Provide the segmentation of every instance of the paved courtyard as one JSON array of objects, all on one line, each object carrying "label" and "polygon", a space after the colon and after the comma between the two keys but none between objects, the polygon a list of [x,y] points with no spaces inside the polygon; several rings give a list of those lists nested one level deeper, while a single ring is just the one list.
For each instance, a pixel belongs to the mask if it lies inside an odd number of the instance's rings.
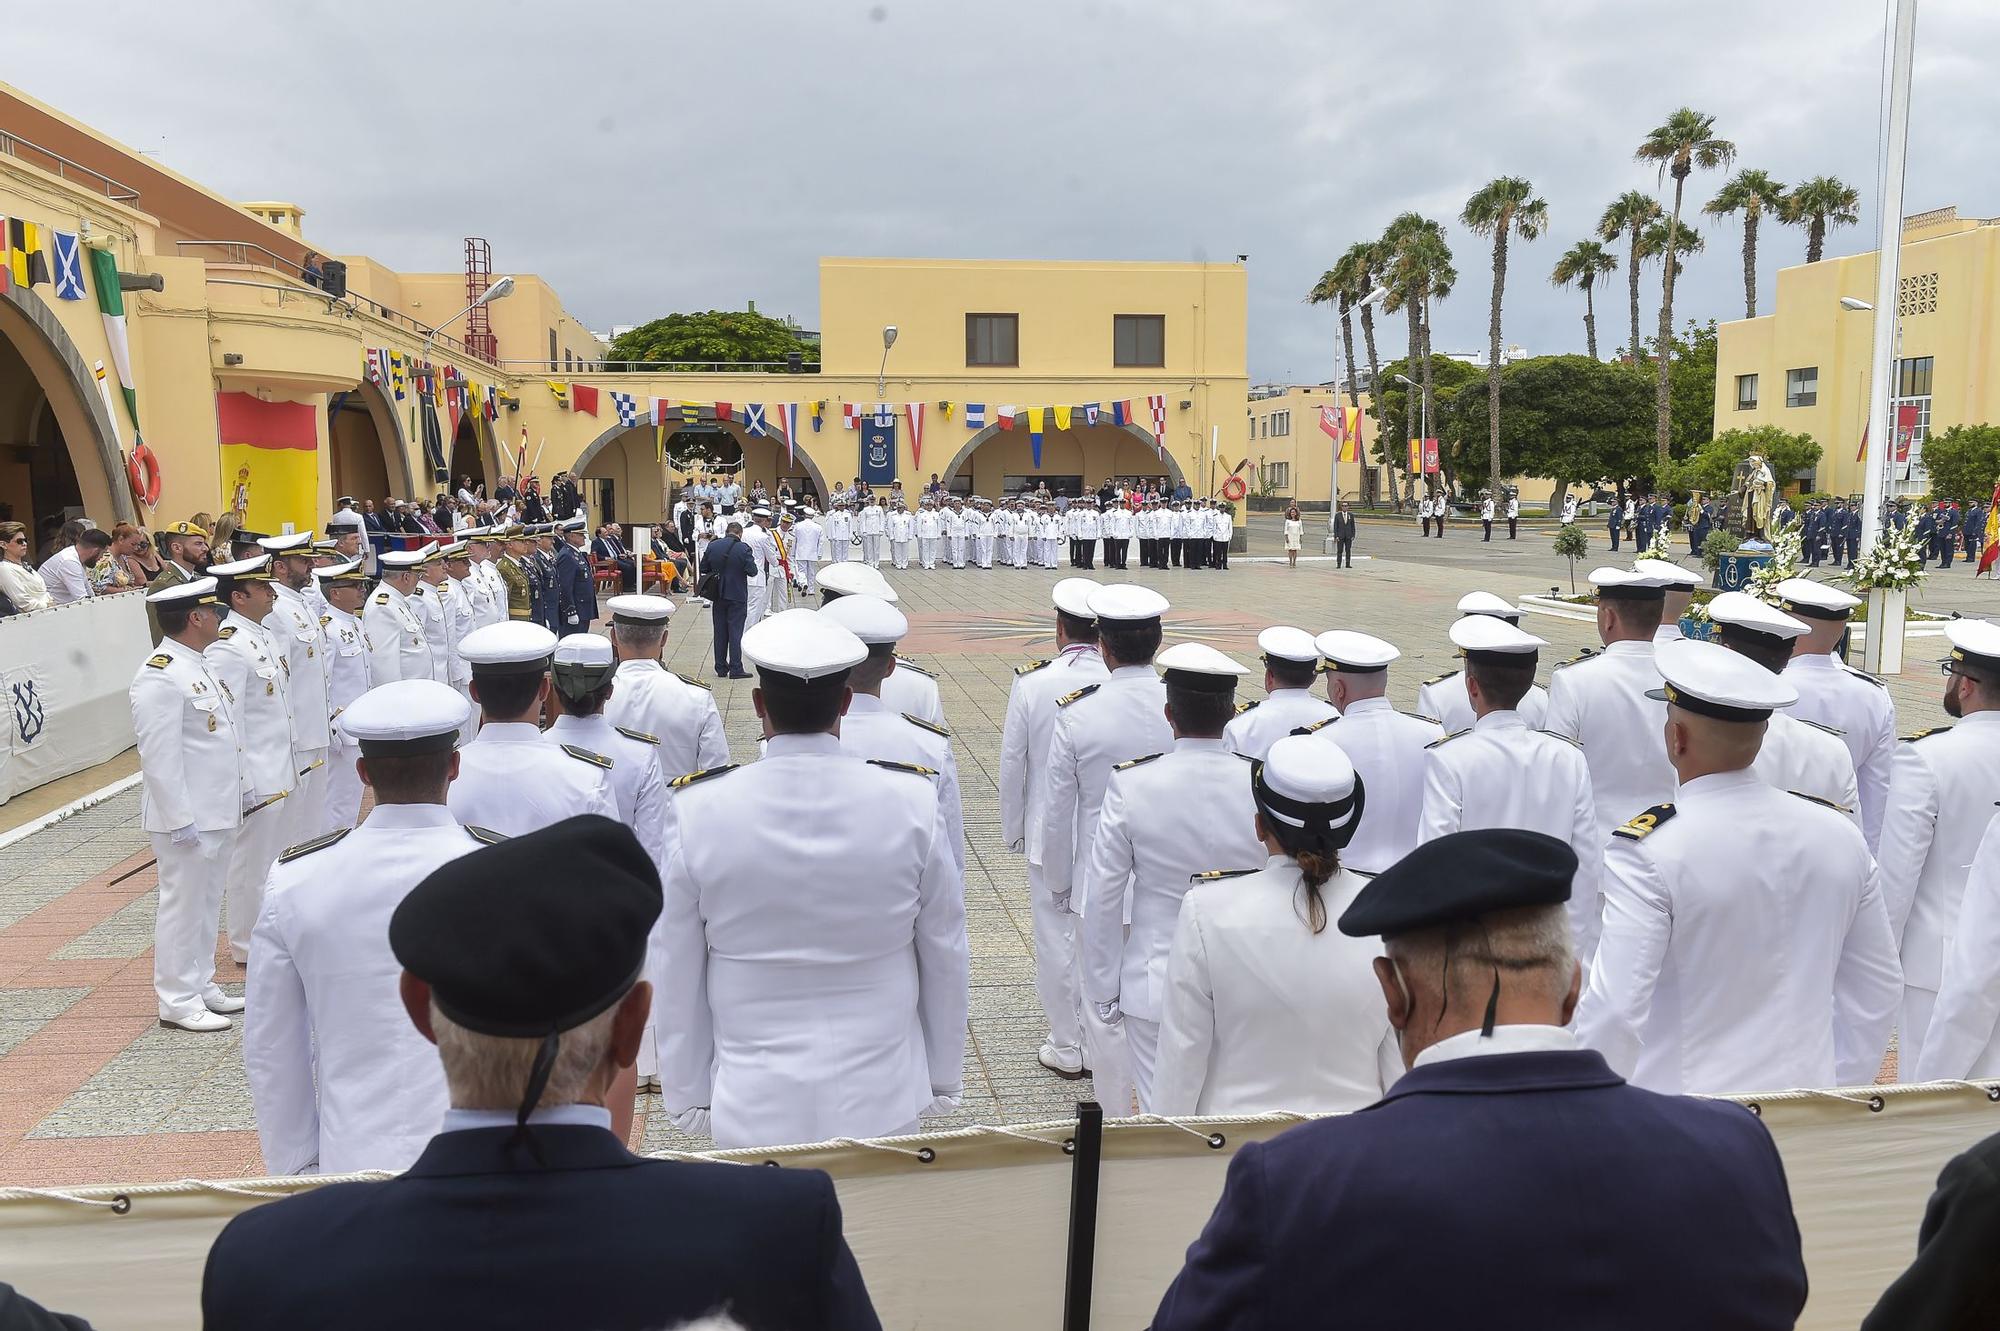
[{"label": "paved courtyard", "polygon": [[[0,849],[0,1186],[254,1176],[263,1173],[236,1035],[191,1035],[158,1027],[150,988],[154,869],[132,789]],[[913,626],[904,649],[938,674],[957,749],[968,833],[967,900],[972,952],[971,1024],[964,1108],[951,1122],[1010,1122],[1063,1116],[1091,1087],[1059,1080],[1034,1057],[1044,1031],[1034,992],[1024,866],[1000,841],[996,785],[1002,724],[1014,665],[1050,650],[1048,592],[1059,571],[890,572]],[[1337,571],[1330,562],[1238,559],[1229,571],[1128,571],[1169,598],[1168,639],[1198,637],[1250,664],[1257,632],[1271,623],[1366,629],[1399,643],[1405,654],[1392,673],[1392,697],[1407,707],[1422,679],[1452,667],[1444,633],[1459,595],[1478,587],[1514,598],[1567,584],[1566,564],[1549,552],[1549,532],[1524,528],[1520,542],[1481,545],[1476,524],[1459,524],[1443,541],[1419,539],[1410,523],[1362,524],[1355,568]],[[1904,730],[1942,723],[1934,639],[1915,639],[1905,674],[1891,682]],[[2000,587],[1953,569],[1916,599],[1927,608],[2000,614]],[[694,677],[711,675],[707,615],[688,609],[673,620],[670,666]],[[739,760],[753,755],[757,732],[748,682],[715,681],[729,737]],[[1588,622],[1531,615],[1526,625],[1552,642],[1545,664],[1596,644]],[[705,1142],[675,1133],[642,1097],[634,1144],[644,1149],[699,1149]],[[1276,554],[1275,520],[1253,523],[1252,554]],[[241,973],[225,955],[219,974],[238,993]],[[810,865],[773,868],[808,883]],[[1592,564],[1611,559],[1594,532]]]}]

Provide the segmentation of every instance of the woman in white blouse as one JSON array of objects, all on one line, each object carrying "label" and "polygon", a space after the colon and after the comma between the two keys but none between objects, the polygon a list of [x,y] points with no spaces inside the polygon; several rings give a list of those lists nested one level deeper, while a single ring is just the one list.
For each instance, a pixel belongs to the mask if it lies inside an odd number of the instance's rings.
[{"label": "woman in white blouse", "polygon": [[27,528],[20,522],[0,522],[0,591],[17,614],[52,607],[53,599],[50,590],[38,571],[27,562],[31,552]]},{"label": "woman in white blouse", "polygon": [[1303,524],[1299,510],[1295,504],[1287,509],[1283,525],[1284,544],[1290,567],[1295,569],[1303,538]]},{"label": "woman in white blouse", "polygon": [[1380,940],[1349,938],[1329,926],[1365,884],[1362,875],[1339,867],[1338,856],[1363,817],[1365,790],[1345,755],[1311,736],[1291,736],[1273,745],[1266,760],[1250,765],[1257,833],[1271,855],[1264,870],[1199,883],[1183,899],[1169,963],[1151,1105],[1155,1113],[1170,1115],[1348,1111],[1370,1104],[1404,1072],[1373,966]]}]

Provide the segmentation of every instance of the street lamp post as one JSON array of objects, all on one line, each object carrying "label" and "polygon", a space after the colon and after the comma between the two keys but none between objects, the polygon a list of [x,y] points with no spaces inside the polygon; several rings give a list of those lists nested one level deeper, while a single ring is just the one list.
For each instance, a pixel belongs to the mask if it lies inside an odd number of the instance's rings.
[{"label": "street lamp post", "polygon": [[[1420,385],[1404,374],[1398,373],[1395,378],[1411,390],[1420,402],[1420,417],[1421,421],[1419,438],[1420,446],[1429,440],[1428,423],[1428,400],[1422,393]],[[1427,492],[1430,484],[1426,480],[1424,484]]]},{"label": "street lamp post", "polygon": [[[1339,450],[1336,446],[1332,451],[1329,464],[1330,481],[1328,523],[1328,540],[1330,540],[1338,505],[1338,470]],[[1335,339],[1336,371],[1334,392],[1335,406],[1339,404],[1341,387],[1354,373],[1354,367],[1346,364],[1343,352],[1344,342],[1339,338]],[[1358,310],[1381,303],[1390,293],[1385,286],[1377,286],[1351,308]],[[1357,447],[1357,456],[1363,469],[1368,465],[1366,459],[1361,458]],[[1371,397],[1375,387],[1371,383]],[[1333,549],[1329,544],[1328,553]]]},{"label": "street lamp post", "polygon": [[878,370],[877,395],[878,401],[886,397],[886,362],[888,355],[898,336],[898,328],[894,325],[888,325],[882,329],[883,353],[880,366]]},{"label": "street lamp post", "polygon": [[1917,0],[1896,0],[1887,71],[1886,137],[1879,204],[1876,290],[1873,304],[1876,314],[1871,362],[1874,389],[1870,397],[1867,469],[1864,480],[1864,503],[1861,551],[1871,550],[1880,532],[1885,488],[1884,457],[1894,457],[1888,442],[1892,426],[1888,395],[1893,392],[1893,362],[1896,351],[1896,326],[1882,316],[1898,309],[1901,233],[1914,34]]},{"label": "street lamp post", "polygon": [[511,294],[516,283],[512,275],[506,275],[496,280],[474,300],[448,319],[431,329],[423,348],[422,361],[427,364],[432,347],[444,328],[475,309]]}]

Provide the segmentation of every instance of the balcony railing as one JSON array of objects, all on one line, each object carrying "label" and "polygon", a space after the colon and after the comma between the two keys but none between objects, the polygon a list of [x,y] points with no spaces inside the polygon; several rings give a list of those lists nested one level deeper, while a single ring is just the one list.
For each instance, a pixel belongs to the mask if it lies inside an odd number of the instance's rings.
[{"label": "balcony railing", "polygon": [[819,374],[822,367],[816,363],[803,363],[794,371],[786,361],[683,360],[679,361],[594,361],[565,363],[544,359],[497,361],[501,367],[522,374],[581,373],[710,373]]},{"label": "balcony railing", "polygon": [[303,266],[254,242],[234,241],[185,240],[176,242],[177,251],[183,254],[193,251],[207,263],[240,267],[262,268],[292,279],[295,285],[280,286],[212,277],[208,280],[225,285],[253,286],[292,292],[346,308],[350,313],[363,312],[432,342],[434,351],[448,350],[456,356],[484,361],[483,357],[476,356],[462,340],[351,290],[338,298],[329,297],[314,284],[305,280]]},{"label": "balcony railing", "polygon": [[0,154],[14,157],[67,180],[86,184],[112,201],[127,204],[135,203],[139,197],[138,190],[33,142],[0,130]]}]

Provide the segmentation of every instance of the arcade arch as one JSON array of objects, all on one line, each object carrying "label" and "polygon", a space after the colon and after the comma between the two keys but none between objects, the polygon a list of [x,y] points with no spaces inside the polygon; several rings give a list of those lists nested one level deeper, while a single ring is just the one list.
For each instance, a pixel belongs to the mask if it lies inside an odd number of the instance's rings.
[{"label": "arcade arch", "polygon": [[409,453],[398,416],[378,386],[363,381],[358,387],[331,394],[328,406],[328,430],[332,495],[379,500],[386,497],[415,498],[409,464]]},{"label": "arcade arch", "polygon": [[[1184,477],[1179,462],[1170,451],[1161,459],[1151,434],[1138,426],[1101,423],[1074,427],[1066,431],[1051,429],[1045,433],[1040,467],[1035,466],[1029,432],[1019,422],[1011,433],[993,424],[969,436],[938,475],[949,484],[951,479],[970,472],[970,492],[995,498],[1008,490],[1008,477],[1080,477],[1081,485],[1094,488],[1108,476],[1139,478],[1165,476],[1175,485]],[[932,469],[919,466],[915,484],[926,484]]]},{"label": "arcade arch", "polygon": [[[583,450],[569,469],[583,480],[609,483],[609,517],[620,522],[660,522],[668,514],[668,469],[658,460],[652,425],[614,426],[603,432]],[[703,423],[701,431],[731,442],[742,456],[736,474],[746,488],[760,479],[774,493],[779,478],[792,477],[807,480],[821,497],[829,493],[827,478],[807,450],[799,447],[788,464],[782,439],[766,436],[751,437],[739,423]],[[594,515],[608,508],[601,497],[593,496]]]},{"label": "arcade arch", "polygon": [[13,518],[30,524],[74,509],[107,526],[114,521],[139,521],[113,427],[87,365],[53,313],[34,293],[10,290],[0,294],[0,503],[9,509]]}]

